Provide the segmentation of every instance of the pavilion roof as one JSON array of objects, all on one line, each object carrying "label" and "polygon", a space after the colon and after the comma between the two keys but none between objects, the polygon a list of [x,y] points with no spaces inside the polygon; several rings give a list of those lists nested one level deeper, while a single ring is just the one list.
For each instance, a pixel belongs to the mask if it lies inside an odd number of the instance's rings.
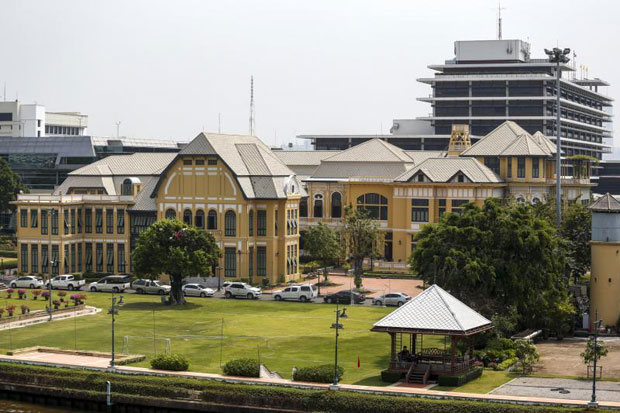
[{"label": "pavilion roof", "polygon": [[450,294],[437,285],[432,286],[374,324],[372,331],[399,332],[444,335],[469,335],[490,329],[493,325],[490,321]]}]

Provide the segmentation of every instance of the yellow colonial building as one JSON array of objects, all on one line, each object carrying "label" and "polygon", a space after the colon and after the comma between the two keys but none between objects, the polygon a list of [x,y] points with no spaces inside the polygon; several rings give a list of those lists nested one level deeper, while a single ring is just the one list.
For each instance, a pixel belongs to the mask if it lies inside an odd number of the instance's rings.
[{"label": "yellow colonial building", "polygon": [[53,195],[20,195],[17,201],[18,214],[19,272],[31,274],[49,274],[85,272],[100,273],[131,273],[131,252],[141,231],[157,219],[176,218],[212,233],[222,251],[220,266],[213,271],[219,276],[232,279],[246,278],[254,282],[287,280],[298,276],[299,238],[298,224],[300,199],[303,190],[296,176],[257,137],[213,134],[201,134],[177,154],[163,154],[145,153],[108,157],[71,173]]}]

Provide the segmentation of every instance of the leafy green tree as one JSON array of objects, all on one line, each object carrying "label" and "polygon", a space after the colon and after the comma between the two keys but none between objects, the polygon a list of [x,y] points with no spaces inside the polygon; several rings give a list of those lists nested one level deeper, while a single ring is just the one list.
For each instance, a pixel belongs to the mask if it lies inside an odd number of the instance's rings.
[{"label": "leafy green tree", "polygon": [[169,274],[171,281],[171,290],[169,300],[171,304],[184,304],[185,300],[181,289],[183,276],[207,276],[212,275],[212,268],[216,266],[221,253],[212,234],[188,225],[177,220],[162,220],[154,223],[141,234],[132,256],[136,274],[154,278],[161,274]]},{"label": "leafy green tree", "polygon": [[591,212],[587,207],[580,203],[573,203],[563,212],[561,234],[565,239],[568,245],[569,266],[572,274],[576,279],[585,274],[590,270],[591,262],[591,250],[590,246],[591,236]]},{"label": "leafy green tree", "polygon": [[503,206],[496,200],[488,199],[481,208],[471,204],[466,206],[462,214],[446,214],[439,223],[424,226],[417,236],[417,247],[410,260],[413,270],[419,273],[426,283],[441,285],[462,300],[488,316],[495,314],[505,314],[514,307],[519,315],[519,325],[527,327],[544,327],[545,315],[567,299],[567,271],[565,246],[555,229],[548,221],[537,217],[530,206],[514,204]]},{"label": "leafy green tree", "polygon": [[[311,226],[305,234],[304,249],[307,250],[312,257],[321,260],[323,264],[324,283],[328,281],[328,272],[327,268],[329,261],[331,261],[339,258],[341,253],[341,246],[338,233],[333,230],[323,223],[319,223],[315,226]],[[319,284],[319,293],[320,291],[320,282]]]},{"label": "leafy green tree", "polygon": [[383,244],[383,237],[378,228],[377,222],[370,217],[369,213],[360,209],[355,209],[348,205],[345,210],[342,233],[347,243],[350,255],[354,264],[355,284],[357,288],[361,288],[362,284],[363,260],[376,254],[378,246]]},{"label": "leafy green tree", "polygon": [[532,367],[539,359],[539,354],[536,347],[533,342],[529,339],[520,339],[516,341],[515,348],[515,357],[517,357],[522,367],[522,373],[527,374],[531,371]]},{"label": "leafy green tree", "polygon": [[7,161],[0,157],[0,211],[14,210],[15,206],[11,202],[16,200],[17,196],[21,191],[28,192],[27,188],[22,184],[19,177],[11,168]]},{"label": "leafy green tree", "polygon": [[597,363],[602,357],[606,357],[608,354],[608,349],[603,341],[597,340],[596,347],[595,351],[594,337],[590,337],[587,342],[586,349],[581,354],[583,362],[587,365],[592,363],[596,357]]}]

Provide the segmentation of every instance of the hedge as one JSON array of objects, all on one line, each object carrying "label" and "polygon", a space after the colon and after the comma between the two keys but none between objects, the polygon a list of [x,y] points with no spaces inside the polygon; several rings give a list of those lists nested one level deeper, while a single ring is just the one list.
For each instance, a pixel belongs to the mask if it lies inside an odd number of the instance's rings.
[{"label": "hedge", "polygon": [[189,361],[183,356],[179,354],[161,354],[151,359],[150,365],[153,369],[174,371],[187,371],[189,368]]},{"label": "hedge", "polygon": [[229,361],[224,365],[222,369],[224,374],[229,376],[250,377],[260,377],[260,364],[258,360],[249,358],[242,358]]},{"label": "hedge", "polygon": [[160,399],[175,399],[185,401],[199,401],[229,405],[307,411],[324,411],[350,413],[370,412],[387,413],[397,412],[414,413],[496,413],[583,412],[578,408],[559,408],[451,400],[435,400],[401,396],[392,396],[341,391],[316,390],[257,385],[237,384],[177,377],[166,377],[116,374],[106,371],[95,371],[0,363],[0,379],[6,383],[31,385],[35,384],[41,387],[61,388],[63,393],[76,398],[88,394],[98,395],[101,401],[105,400],[105,391],[106,381],[112,382],[112,390],[116,395],[133,398],[136,403],[145,398]]},{"label": "hedge", "polygon": [[513,358],[509,358],[505,360],[497,365],[496,370],[506,370],[517,362],[518,362],[518,358],[514,357]]},{"label": "hedge", "polygon": [[2,265],[0,265],[3,269],[10,269],[17,268],[18,264],[18,259],[16,258],[3,258],[2,261]]},{"label": "hedge", "polygon": [[0,257],[7,258],[17,258],[17,251],[15,250],[0,250]]},{"label": "hedge", "polygon": [[[303,367],[296,371],[293,380],[296,381],[308,382],[323,383],[332,383],[334,380],[335,369],[334,368],[334,364],[326,364],[324,365],[307,367]],[[342,378],[344,371],[343,366],[338,366],[337,373],[338,371],[338,381]]]},{"label": "hedge", "polygon": [[483,371],[483,367],[476,367],[468,372],[464,374],[456,376],[439,376],[438,381],[439,386],[456,387],[460,386],[468,382],[481,376]]},{"label": "hedge", "polygon": [[381,372],[381,378],[383,382],[391,383],[395,383],[401,379],[403,375],[402,372],[395,371],[391,370],[385,370]]}]

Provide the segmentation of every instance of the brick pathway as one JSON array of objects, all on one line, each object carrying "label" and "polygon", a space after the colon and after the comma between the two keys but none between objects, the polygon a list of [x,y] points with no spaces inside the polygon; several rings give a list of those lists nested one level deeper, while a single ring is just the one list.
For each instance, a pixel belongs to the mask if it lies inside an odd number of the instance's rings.
[{"label": "brick pathway", "polygon": [[[569,398],[547,397],[535,394],[529,394],[525,396],[491,394],[474,394],[454,392],[447,392],[400,386],[380,387],[344,384],[339,387],[339,391],[420,397],[442,399],[453,399],[475,401],[500,402],[504,403],[585,407],[588,402],[589,398],[573,399]],[[323,384],[297,382],[281,379],[239,378],[208,373],[188,372],[171,372],[157,371],[145,368],[125,366],[118,366],[115,371],[121,374],[136,374],[185,377],[223,381],[230,383],[271,385],[312,389],[329,389],[331,385]],[[104,370],[105,368],[98,365],[89,358],[88,364],[82,364],[84,360],[83,356],[69,356],[60,360],[58,354],[50,353],[35,360],[27,353],[14,356],[0,355],[0,361],[4,361],[29,364],[47,365],[57,367],[86,368],[96,370]],[[620,402],[606,401],[600,401],[600,407],[620,409]],[[100,358],[102,364],[110,359]]]}]

